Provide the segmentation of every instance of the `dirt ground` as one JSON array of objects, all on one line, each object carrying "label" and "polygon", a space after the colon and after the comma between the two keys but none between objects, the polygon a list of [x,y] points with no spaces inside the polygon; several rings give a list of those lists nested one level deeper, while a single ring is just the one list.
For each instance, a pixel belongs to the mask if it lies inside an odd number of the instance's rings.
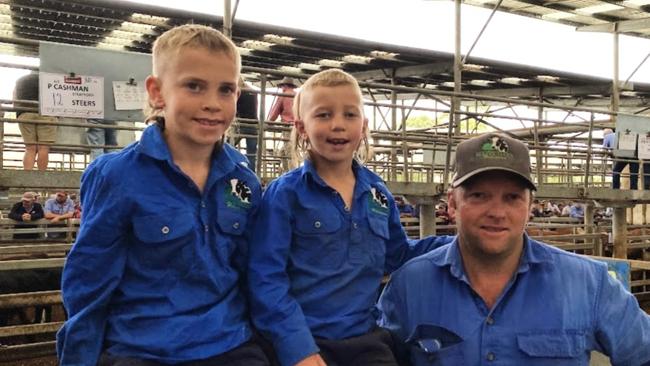
[{"label": "dirt ground", "polygon": [[12,362],[0,362],[0,366],[57,366],[57,361],[55,356],[50,356],[48,357],[44,357],[18,361]]}]

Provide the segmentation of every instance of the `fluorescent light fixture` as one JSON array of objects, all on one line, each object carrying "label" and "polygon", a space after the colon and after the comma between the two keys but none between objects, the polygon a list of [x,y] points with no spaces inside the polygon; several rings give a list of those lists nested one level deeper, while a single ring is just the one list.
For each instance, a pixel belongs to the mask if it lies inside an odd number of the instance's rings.
[{"label": "fluorescent light fixture", "polygon": [[520,78],[516,77],[507,77],[500,79],[501,80],[499,81],[505,84],[517,85],[521,85],[522,83],[527,81],[527,79]]},{"label": "fluorescent light fixture", "polygon": [[132,19],[143,22],[153,22],[162,23],[166,24],[169,20],[169,18],[163,17],[154,16],[143,14],[138,13],[134,13],[131,15]]},{"label": "fluorescent light fixture", "polygon": [[463,70],[468,71],[479,72],[485,69],[487,69],[487,66],[480,65],[476,64],[467,64],[463,65]]},{"label": "fluorescent light fixture", "polygon": [[576,14],[565,12],[563,12],[559,11],[561,12],[556,12],[545,14],[544,14],[540,17],[545,20],[559,20],[568,18],[576,16]]},{"label": "fluorescent light fixture", "polygon": [[484,87],[488,87],[495,82],[488,80],[483,80],[477,79],[475,80],[471,80],[470,79],[469,84],[472,85]]},{"label": "fluorescent light fixture", "polygon": [[536,78],[537,80],[550,83],[558,83],[560,79],[561,78],[553,76],[545,75],[540,75],[536,76]]},{"label": "fluorescent light fixture", "polygon": [[363,56],[358,55],[354,55],[350,54],[352,55],[347,55],[342,57],[342,60],[348,63],[361,64],[370,64],[374,58]]},{"label": "fluorescent light fixture", "polygon": [[320,65],[328,67],[337,68],[342,68],[344,64],[344,62],[335,60],[327,59],[322,59],[317,62]]},{"label": "fluorescent light fixture", "polygon": [[452,88],[454,88],[455,85],[454,82],[444,82],[439,85]]},{"label": "fluorescent light fixture", "polygon": [[271,46],[273,46],[273,44],[268,42],[253,40],[247,40],[243,42],[242,41],[242,46],[248,48],[255,50],[266,51],[270,52],[272,51]]},{"label": "fluorescent light fixture", "polygon": [[397,53],[392,53],[383,51],[375,50],[369,53],[371,56],[379,59],[390,60],[395,60],[399,54]]},{"label": "fluorescent light fixture", "polygon": [[577,13],[589,15],[599,13],[617,10],[624,9],[624,7],[618,5],[607,3],[603,4],[585,7],[583,8],[579,8],[575,10]]},{"label": "fluorescent light fixture", "polygon": [[322,68],[320,65],[318,65],[311,63],[299,63],[298,66],[299,68],[309,70],[315,71],[319,71],[323,69]]},{"label": "fluorescent light fixture", "polygon": [[278,70],[287,72],[300,73],[302,72],[302,69],[298,68],[299,67],[287,66],[282,66],[278,68]]},{"label": "fluorescent light fixture", "polygon": [[284,45],[288,46],[292,45],[295,38],[283,36],[272,34],[267,34],[263,36],[263,40],[269,42],[274,43],[280,45]]}]

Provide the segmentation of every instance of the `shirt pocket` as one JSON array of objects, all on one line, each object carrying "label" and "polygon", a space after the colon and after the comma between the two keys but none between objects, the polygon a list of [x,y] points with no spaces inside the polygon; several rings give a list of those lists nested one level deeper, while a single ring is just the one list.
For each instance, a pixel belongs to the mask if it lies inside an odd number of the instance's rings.
[{"label": "shirt pocket", "polygon": [[524,359],[527,365],[545,365],[552,361],[553,365],[575,365],[578,359],[586,357],[586,338],[584,332],[579,331],[561,330],[543,330],[541,331],[534,331],[529,333],[517,335],[517,344],[519,351],[526,355]]},{"label": "shirt pocket", "polygon": [[294,261],[298,262],[304,262],[311,265],[326,267],[343,264],[346,246],[345,241],[339,240],[338,233],[342,226],[341,219],[336,215],[327,215],[320,211],[314,209],[298,212],[295,218],[295,229],[292,248],[291,250]]},{"label": "shirt pocket", "polygon": [[189,268],[194,259],[195,245],[193,230],[195,219],[191,213],[180,210],[176,210],[150,215],[134,216],[132,220],[134,236],[140,244],[134,246],[133,251],[145,266],[154,269],[172,268],[180,270]]},{"label": "shirt pocket", "polygon": [[247,252],[247,244],[245,234],[247,227],[248,219],[245,213],[232,212],[234,211],[225,209],[218,214],[217,221],[217,225],[221,233],[224,234],[223,240],[219,240],[217,243],[219,253],[225,260],[229,260],[236,247],[240,247],[243,253]]},{"label": "shirt pocket", "polygon": [[375,267],[383,269],[384,265],[386,249],[386,242],[389,238],[388,223],[386,217],[377,217],[369,216],[368,223],[370,237],[351,243],[349,251],[350,262],[354,264],[369,264]]},{"label": "shirt pocket", "polygon": [[417,366],[434,365],[465,365],[462,349],[462,338],[450,330],[440,326],[431,324],[419,324],[407,339],[406,342],[409,347],[412,364]]}]

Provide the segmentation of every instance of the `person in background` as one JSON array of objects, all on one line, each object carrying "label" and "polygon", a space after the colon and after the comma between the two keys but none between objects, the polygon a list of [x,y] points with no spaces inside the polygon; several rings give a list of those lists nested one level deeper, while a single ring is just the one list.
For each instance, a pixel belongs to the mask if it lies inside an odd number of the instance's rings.
[{"label": "person in background", "polygon": [[[112,150],[118,145],[117,136],[117,130],[112,128],[91,127],[86,130],[86,139],[89,146],[90,144],[90,161],[94,160],[101,155]],[[112,120],[102,119],[87,119],[88,123],[100,125],[117,126],[116,122]]]},{"label": "person in background", "polygon": [[574,201],[570,207],[570,210],[569,217],[574,218],[583,219],[584,217],[584,205],[581,203],[575,202]]},{"label": "person in background", "polygon": [[[246,156],[249,162],[249,168],[254,171],[256,171],[256,159],[258,144],[257,140],[258,130],[258,96],[251,86],[245,83],[242,77],[239,82],[239,86],[241,91],[240,95],[237,101],[237,108],[236,117],[239,119],[247,119],[244,125],[243,121],[239,121],[239,133],[243,135],[246,143]],[[255,126],[250,125],[251,121],[255,123]],[[243,138],[241,138],[235,143],[237,144]]]},{"label": "person in background", "polygon": [[[23,159],[23,168],[26,170],[33,170],[35,163],[40,171],[46,171],[49,160],[50,145],[56,141],[57,133],[57,125],[49,125],[19,122],[19,128],[25,144],[25,151]],[[18,79],[15,86],[14,93],[14,100],[39,101],[39,73],[31,73]],[[56,117],[43,116],[36,112],[23,111],[17,110],[16,114],[18,121],[31,120],[42,122],[57,122]],[[37,108],[37,106],[18,102],[13,103],[18,108]]]},{"label": "person in background", "polygon": [[399,195],[394,197],[395,201],[396,204],[400,214],[400,216],[410,217],[414,217],[415,211],[414,207],[408,203],[406,201],[404,197]]},{"label": "person in background", "polygon": [[[14,204],[8,216],[11,219],[20,222],[26,223],[36,221],[42,219],[44,216],[44,212],[42,207],[39,202],[35,202],[35,194],[32,192],[25,192],[22,197],[21,201]],[[36,239],[41,236],[37,233],[17,233],[13,235],[13,239]],[[35,228],[35,225],[19,225],[15,228]]]},{"label": "person in background", "polygon": [[449,211],[456,218],[458,235],[453,242],[410,261],[394,273],[379,300],[380,325],[390,330],[396,338],[400,356],[414,366],[443,365],[534,365],[541,366],[574,365],[588,366],[592,351],[602,352],[610,358],[612,365],[650,365],[650,316],[641,309],[635,297],[615,278],[609,274],[607,264],[556,248],[528,237],[524,231],[536,186],[531,177],[529,150],[525,144],[506,135],[490,133],[465,140],[457,146],[455,172],[448,195]]},{"label": "person in background", "polygon": [[[294,115],[292,107],[294,100],[295,90],[297,86],[293,78],[289,77],[285,77],[278,83],[278,87],[280,88],[283,95],[277,96],[270,110],[268,117],[269,121],[276,121],[279,116],[281,122],[291,125],[294,121]],[[283,146],[275,153],[281,158],[282,171],[287,171],[290,166],[290,129],[282,132]]]}]

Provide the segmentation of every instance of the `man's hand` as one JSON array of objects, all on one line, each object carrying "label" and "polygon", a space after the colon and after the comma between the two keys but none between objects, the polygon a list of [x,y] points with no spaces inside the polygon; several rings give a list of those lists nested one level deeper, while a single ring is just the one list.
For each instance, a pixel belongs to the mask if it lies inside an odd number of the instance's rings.
[{"label": "man's hand", "polygon": [[327,366],[327,365],[324,361],[319,354],[313,354],[302,360],[295,365],[296,366]]},{"label": "man's hand", "polygon": [[23,213],[25,214],[21,214],[23,215],[21,216],[23,221],[31,221],[31,214],[27,213]]},{"label": "man's hand", "polygon": [[50,220],[52,222],[50,223],[55,223],[60,221],[61,218],[59,217],[61,216],[57,216],[55,217]]}]

